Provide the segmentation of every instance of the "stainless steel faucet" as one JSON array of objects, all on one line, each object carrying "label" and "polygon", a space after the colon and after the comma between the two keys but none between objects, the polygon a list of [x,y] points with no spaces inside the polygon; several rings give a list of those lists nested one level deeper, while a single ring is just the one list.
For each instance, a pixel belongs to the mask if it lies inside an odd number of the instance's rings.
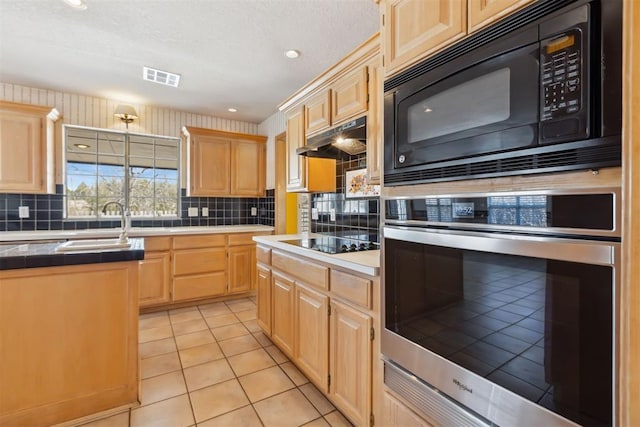
[{"label": "stainless steel faucet", "polygon": [[108,206],[112,204],[116,205],[119,209],[121,214],[121,232],[118,239],[119,243],[126,243],[128,240],[127,220],[128,212],[121,203],[115,201],[111,201],[104,204],[102,209],[102,213],[106,215],[106,210]]}]

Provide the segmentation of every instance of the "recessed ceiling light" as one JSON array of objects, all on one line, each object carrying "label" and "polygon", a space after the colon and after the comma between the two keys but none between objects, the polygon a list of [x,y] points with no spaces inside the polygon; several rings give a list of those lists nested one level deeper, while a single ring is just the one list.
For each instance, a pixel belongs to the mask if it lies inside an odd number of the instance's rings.
[{"label": "recessed ceiling light", "polygon": [[285,51],[285,56],[291,59],[294,59],[299,57],[300,56],[300,52],[296,50],[292,49],[290,50]]},{"label": "recessed ceiling light", "polygon": [[63,0],[66,4],[76,9],[80,10],[84,10],[88,7],[87,6],[84,1],[85,0]]},{"label": "recessed ceiling light", "polygon": [[228,111],[233,113],[237,112],[237,109],[235,108],[228,108]]},{"label": "recessed ceiling light", "polygon": [[178,87],[180,80],[180,75],[178,74],[160,70],[144,66],[143,69],[143,79],[149,81],[157,83],[174,87]]},{"label": "recessed ceiling light", "polygon": [[74,144],[74,146],[80,149],[86,149],[90,147],[89,145],[80,143],[76,143],[78,144]]}]

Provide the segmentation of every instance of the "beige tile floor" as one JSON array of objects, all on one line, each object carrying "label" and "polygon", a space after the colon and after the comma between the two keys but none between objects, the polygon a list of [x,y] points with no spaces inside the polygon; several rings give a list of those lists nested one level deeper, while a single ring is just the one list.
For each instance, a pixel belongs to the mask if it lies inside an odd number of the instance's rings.
[{"label": "beige tile floor", "polygon": [[261,331],[256,322],[256,307],[254,298],[245,298],[205,305],[141,315],[139,325],[139,344],[141,379],[141,405],[126,412],[84,425],[84,427],[222,427],[243,427],[352,426],[347,420],[270,341]]}]

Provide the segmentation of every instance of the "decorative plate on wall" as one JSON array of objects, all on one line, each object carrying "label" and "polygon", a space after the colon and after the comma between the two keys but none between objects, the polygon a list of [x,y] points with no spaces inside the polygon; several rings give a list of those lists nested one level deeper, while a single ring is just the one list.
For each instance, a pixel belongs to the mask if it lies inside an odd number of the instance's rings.
[{"label": "decorative plate on wall", "polygon": [[365,197],[380,196],[380,185],[370,185],[366,183],[366,169],[359,169],[346,172],[345,188],[346,198],[357,197]]}]

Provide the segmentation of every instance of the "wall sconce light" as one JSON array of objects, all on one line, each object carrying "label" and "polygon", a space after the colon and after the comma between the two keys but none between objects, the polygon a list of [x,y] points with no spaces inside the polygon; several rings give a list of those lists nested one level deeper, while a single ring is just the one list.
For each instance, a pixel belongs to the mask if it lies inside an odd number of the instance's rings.
[{"label": "wall sconce light", "polygon": [[126,128],[128,129],[128,124],[132,122],[139,117],[138,116],[137,113],[133,107],[134,106],[123,104],[119,104],[114,112],[114,116],[117,117],[126,124]]}]

